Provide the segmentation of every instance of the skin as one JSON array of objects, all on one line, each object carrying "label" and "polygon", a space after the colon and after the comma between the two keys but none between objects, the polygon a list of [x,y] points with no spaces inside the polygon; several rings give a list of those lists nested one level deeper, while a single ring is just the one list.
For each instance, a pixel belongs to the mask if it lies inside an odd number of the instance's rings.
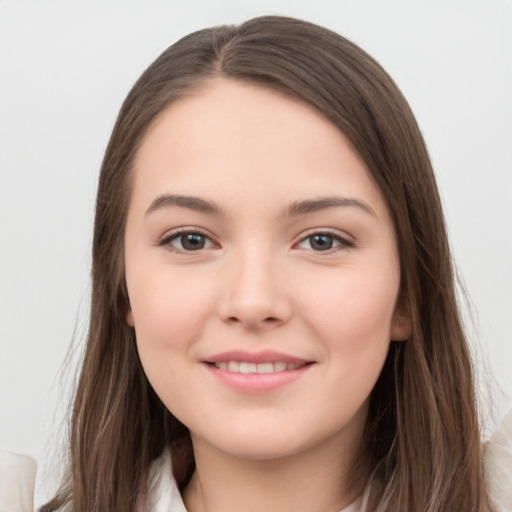
[{"label": "skin", "polygon": [[[126,276],[131,308],[126,321],[135,328],[139,353],[148,379],[168,409],[190,429],[198,470],[183,495],[188,511],[339,511],[360,493],[360,482],[350,480],[350,471],[355,463],[365,464],[361,443],[370,393],[383,366],[390,340],[406,340],[411,330],[408,316],[396,308],[400,277],[394,228],[383,197],[357,154],[343,134],[312,107],[268,89],[217,78],[198,91],[168,107],[151,126],[137,155],[125,236]],[[255,354],[269,349],[310,362],[294,381],[268,391],[237,390],[218,379],[207,362],[213,355],[236,349]],[[289,215],[291,204],[334,196],[351,199],[342,204]],[[197,204],[157,200],[164,195],[194,196],[222,209],[222,213],[197,210]],[[182,228],[196,234],[200,249],[187,251],[186,238],[176,232]],[[316,234],[330,249],[320,251],[312,236]]]}]

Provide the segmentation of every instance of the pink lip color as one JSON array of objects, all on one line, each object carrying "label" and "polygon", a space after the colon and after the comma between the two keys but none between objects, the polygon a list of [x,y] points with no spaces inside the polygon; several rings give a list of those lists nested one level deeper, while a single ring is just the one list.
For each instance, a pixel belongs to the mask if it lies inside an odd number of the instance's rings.
[{"label": "pink lip color", "polygon": [[[259,393],[271,391],[286,385],[298,379],[312,366],[311,362],[303,359],[272,351],[267,351],[255,353],[250,353],[242,351],[232,351],[216,355],[208,358],[205,362],[205,367],[222,383],[238,391],[249,393]],[[230,372],[226,370],[221,370],[215,367],[212,363],[228,362],[230,361],[240,361],[259,364],[260,363],[273,363],[280,362],[300,364],[303,365],[296,369],[272,373],[246,373],[248,374]]]},{"label": "pink lip color", "polygon": [[274,351],[270,351],[262,351],[255,353],[244,351],[233,351],[225,352],[211,356],[205,359],[205,362],[211,362],[216,363],[234,361],[241,361],[258,364],[261,363],[273,363],[280,362],[302,364],[308,363],[310,361]]}]

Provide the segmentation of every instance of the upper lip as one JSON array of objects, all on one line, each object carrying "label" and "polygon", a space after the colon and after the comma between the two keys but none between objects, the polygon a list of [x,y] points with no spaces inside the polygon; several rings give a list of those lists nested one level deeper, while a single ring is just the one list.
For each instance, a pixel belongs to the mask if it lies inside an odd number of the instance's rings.
[{"label": "upper lip", "polygon": [[210,363],[217,363],[234,361],[254,363],[256,364],[265,363],[275,363],[280,362],[302,364],[308,363],[313,361],[274,351],[270,351],[250,352],[237,350],[235,351],[229,351],[213,355],[205,359],[205,362]]}]

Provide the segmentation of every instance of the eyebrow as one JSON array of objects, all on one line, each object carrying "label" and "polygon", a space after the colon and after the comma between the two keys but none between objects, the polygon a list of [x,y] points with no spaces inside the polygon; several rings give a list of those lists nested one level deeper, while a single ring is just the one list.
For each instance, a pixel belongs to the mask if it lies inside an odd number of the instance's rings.
[{"label": "eyebrow", "polygon": [[341,207],[353,207],[373,216],[377,216],[375,212],[367,203],[357,199],[338,196],[331,196],[327,197],[324,197],[293,202],[284,212],[285,216],[293,217],[313,213],[332,208]]},{"label": "eyebrow", "polygon": [[225,215],[219,206],[212,202],[194,196],[174,195],[164,194],[159,196],[154,200],[144,214],[148,215],[153,212],[160,209],[175,206],[189,209],[203,213],[212,214],[218,216]]},{"label": "eyebrow", "polygon": [[[284,210],[283,216],[288,217],[295,217],[332,208],[341,207],[353,207],[373,216],[377,216],[375,212],[367,203],[357,199],[338,196],[332,196],[303,200],[294,202]],[[157,197],[151,204],[144,214],[147,215],[157,210],[175,206],[217,216],[224,216],[223,210],[213,202],[198,197],[192,196],[163,194]]]}]

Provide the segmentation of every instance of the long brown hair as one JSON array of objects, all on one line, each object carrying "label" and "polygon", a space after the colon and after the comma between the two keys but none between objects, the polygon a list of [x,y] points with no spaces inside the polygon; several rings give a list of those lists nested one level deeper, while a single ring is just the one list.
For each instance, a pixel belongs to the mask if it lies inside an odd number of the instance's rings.
[{"label": "long brown hair", "polygon": [[275,89],[305,101],[323,113],[350,139],[383,194],[394,222],[401,265],[401,301],[412,317],[412,336],[405,342],[392,342],[384,369],[371,396],[365,438],[372,465],[371,474],[385,485],[376,500],[385,511],[482,512],[491,510],[483,477],[482,454],[471,361],[456,302],[452,263],[440,201],[429,156],[416,121],[404,97],[387,73],[359,47],[329,30],[300,20],[271,16],[253,19],[239,26],[221,26],[189,34],[166,50],[140,77],[123,104],[106,151],[99,179],[93,245],[92,296],[89,334],[70,424],[70,457],[67,479],[56,497],[40,510],[47,512],[63,508],[75,511],[133,511],[145,492],[149,465],[167,446],[171,449],[175,478],[183,489],[195,468],[188,431],[162,404],[149,384],[139,361],[133,331],[125,322],[129,305],[124,274],[124,229],[130,194],[133,159],[149,126],[170,103],[207,85],[210,79],[219,76]]}]

